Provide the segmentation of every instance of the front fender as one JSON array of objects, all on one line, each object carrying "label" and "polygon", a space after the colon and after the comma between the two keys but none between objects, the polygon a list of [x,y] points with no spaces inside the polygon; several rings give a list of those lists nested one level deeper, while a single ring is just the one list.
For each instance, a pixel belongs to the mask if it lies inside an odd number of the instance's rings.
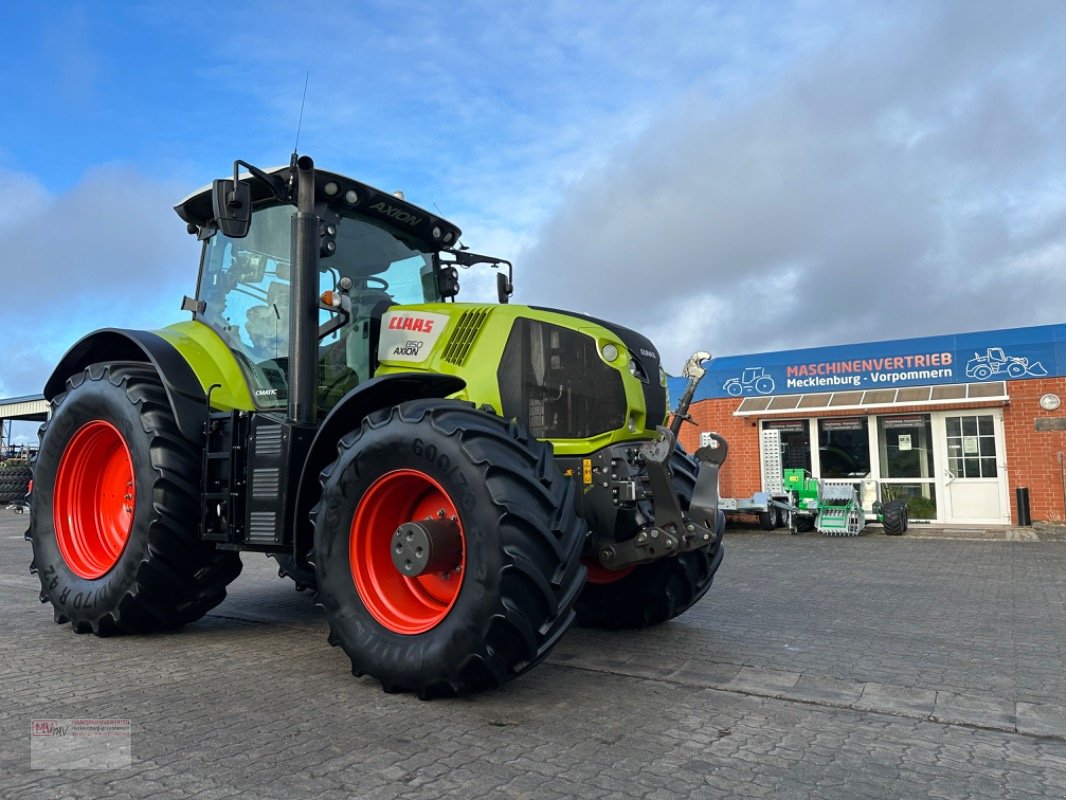
[{"label": "front fender", "polygon": [[462,378],[434,373],[416,373],[412,372],[383,375],[362,383],[342,398],[325,418],[315,435],[301,470],[292,525],[295,557],[299,565],[306,567],[306,555],[311,546],[313,531],[310,521],[310,512],[319,495],[319,476],[322,470],[336,459],[338,443],[341,437],[357,429],[365,417],[374,411],[411,400],[426,398],[444,398],[463,390],[467,384]]}]

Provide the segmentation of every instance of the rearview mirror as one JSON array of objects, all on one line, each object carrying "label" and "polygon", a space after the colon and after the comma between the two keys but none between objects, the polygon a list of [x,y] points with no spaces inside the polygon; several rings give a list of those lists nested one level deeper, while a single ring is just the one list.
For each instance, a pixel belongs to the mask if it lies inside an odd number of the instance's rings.
[{"label": "rearview mirror", "polygon": [[498,301],[502,304],[507,304],[513,291],[513,286],[508,277],[501,272],[496,275]]},{"label": "rearview mirror", "polygon": [[214,216],[223,234],[231,238],[243,238],[248,235],[251,223],[251,189],[248,183],[225,179],[215,179],[212,185],[212,199]]}]

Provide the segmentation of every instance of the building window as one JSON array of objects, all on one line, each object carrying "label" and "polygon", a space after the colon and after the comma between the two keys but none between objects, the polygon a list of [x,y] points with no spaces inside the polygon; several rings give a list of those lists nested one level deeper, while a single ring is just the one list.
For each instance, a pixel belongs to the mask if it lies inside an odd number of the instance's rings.
[{"label": "building window", "polygon": [[937,512],[931,418],[928,414],[907,415],[879,417],[877,421],[879,460],[881,480],[881,502],[899,499],[906,500],[911,518],[918,519],[937,519]]},{"label": "building window", "polygon": [[983,415],[946,416],[947,446],[950,471],[960,478],[997,478],[996,447],[993,416]]},{"label": "building window", "polygon": [[779,430],[782,450],[781,459],[783,469],[797,468],[811,471],[811,460],[809,426],[808,419],[799,420],[771,420],[763,422],[763,430]]},{"label": "building window", "polygon": [[828,479],[861,478],[870,473],[870,453],[867,417],[843,417],[841,418],[827,418],[818,420],[820,473],[819,477]]},{"label": "building window", "polygon": [[932,437],[930,416],[925,414],[878,418],[878,432],[880,471],[883,479],[917,478],[930,479],[934,477],[933,466]]}]

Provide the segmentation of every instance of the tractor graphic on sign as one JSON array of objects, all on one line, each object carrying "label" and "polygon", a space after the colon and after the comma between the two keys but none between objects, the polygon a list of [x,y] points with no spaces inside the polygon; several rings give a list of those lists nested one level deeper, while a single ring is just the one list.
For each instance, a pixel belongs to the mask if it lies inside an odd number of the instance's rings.
[{"label": "tractor graphic on sign", "polygon": [[1024,377],[1042,377],[1048,374],[1047,369],[1039,362],[1032,362],[1026,357],[1008,356],[1002,347],[988,347],[984,355],[977,353],[967,363],[965,372],[967,377],[980,381],[986,380],[995,375],[1004,375],[1016,379]]},{"label": "tractor graphic on sign", "polygon": [[775,386],[774,380],[764,367],[749,367],[744,369],[740,378],[732,378],[726,381],[723,388],[730,396],[736,397],[749,392],[764,395],[773,393]]}]

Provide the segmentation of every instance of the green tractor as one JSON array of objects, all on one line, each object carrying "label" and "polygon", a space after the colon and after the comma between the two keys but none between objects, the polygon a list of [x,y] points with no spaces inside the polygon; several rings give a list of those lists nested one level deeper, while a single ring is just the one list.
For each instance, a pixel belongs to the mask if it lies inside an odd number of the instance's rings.
[{"label": "green tractor", "polygon": [[[203,246],[196,294],[182,302],[192,319],[153,331],[103,329],[84,337],[66,353],[44,387],[53,412],[41,431],[31,502],[32,569],[57,622],[100,635],[170,629],[194,621],[218,604],[241,569],[240,551],[269,553],[301,587],[312,587],[330,625],[329,641],[347,652],[354,674],[375,676],[387,691],[409,690],[424,698],[498,686],[542,661],[573,621],[615,629],[659,624],[687,610],[707,592],[723,555],[717,481],[726,443],[687,455],[675,443],[684,407],[668,429],[666,377],[651,341],[616,324],[556,310],[510,305],[511,264],[460,248],[458,227],[394,195],[315,167],[310,157],[294,155],[288,167],[264,170],[238,160],[232,176],[185,198],[175,210]],[[458,267],[496,267],[499,304],[457,304]]]}]

